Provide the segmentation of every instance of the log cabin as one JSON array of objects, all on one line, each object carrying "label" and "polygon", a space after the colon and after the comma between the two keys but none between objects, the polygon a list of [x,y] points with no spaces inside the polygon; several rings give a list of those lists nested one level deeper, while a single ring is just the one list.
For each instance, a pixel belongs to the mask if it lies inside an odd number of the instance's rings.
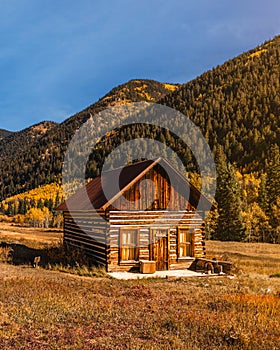
[{"label": "log cabin", "polygon": [[[162,157],[155,160],[146,160],[118,169],[103,172],[102,177],[96,177],[58,206],[56,210],[63,211],[64,221],[64,243],[82,249],[99,265],[105,266],[108,272],[121,271],[138,271],[145,272],[145,266],[151,266],[151,271],[188,268],[194,260],[205,256],[205,240],[203,214],[196,211],[198,201],[210,209],[211,204],[206,197],[202,195],[198,189],[191,184]],[[104,188],[109,188],[119,176],[119,187],[112,192],[108,200],[104,193]]]}]

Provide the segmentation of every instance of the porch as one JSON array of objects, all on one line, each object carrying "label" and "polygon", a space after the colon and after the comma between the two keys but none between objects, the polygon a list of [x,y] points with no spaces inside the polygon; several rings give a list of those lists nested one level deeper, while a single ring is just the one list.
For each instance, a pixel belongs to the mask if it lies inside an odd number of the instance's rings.
[{"label": "porch", "polygon": [[221,276],[218,274],[211,274],[211,275],[200,272],[190,271],[192,270],[187,269],[183,269],[181,270],[174,270],[156,271],[155,273],[151,274],[146,274],[134,272],[112,272],[108,273],[108,275],[116,279],[125,280],[130,280],[149,278],[159,278],[176,279],[181,278],[202,277],[214,277]]}]

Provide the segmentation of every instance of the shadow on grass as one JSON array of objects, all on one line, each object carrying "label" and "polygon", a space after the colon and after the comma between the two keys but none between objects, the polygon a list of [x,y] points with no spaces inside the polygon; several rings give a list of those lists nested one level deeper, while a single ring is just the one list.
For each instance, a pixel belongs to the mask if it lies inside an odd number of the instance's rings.
[{"label": "shadow on grass", "polygon": [[4,249],[9,252],[9,259],[6,261],[14,265],[34,265],[34,258],[40,256],[40,261],[39,265],[42,267],[46,267],[50,265],[54,265],[58,264],[70,267],[74,267],[78,265],[95,266],[94,262],[86,256],[82,249],[75,249],[64,244],[61,244],[57,246],[41,248],[32,248],[26,245],[17,243],[11,243],[1,242],[0,248]]},{"label": "shadow on grass", "polygon": [[37,249],[31,248],[23,244],[17,244],[1,242],[1,248],[9,249],[10,251],[10,259],[7,261],[14,265],[31,264],[33,264],[35,256],[41,256],[42,261],[44,256],[45,258],[46,256],[46,249]]},{"label": "shadow on grass", "polygon": [[0,261],[16,265],[25,265],[34,266],[34,261],[35,257],[40,257],[39,267],[40,267],[57,271],[64,272],[81,276],[94,277],[104,277],[109,278],[104,268],[97,265],[93,260],[88,257],[82,249],[74,248],[65,244],[61,244],[56,246],[41,248],[32,248],[23,244],[2,242],[0,245]]}]

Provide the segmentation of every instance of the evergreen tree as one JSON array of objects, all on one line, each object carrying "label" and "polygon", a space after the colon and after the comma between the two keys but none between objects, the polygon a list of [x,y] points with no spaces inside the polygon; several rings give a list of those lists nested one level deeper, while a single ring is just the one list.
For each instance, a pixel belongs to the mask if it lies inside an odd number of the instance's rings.
[{"label": "evergreen tree", "polygon": [[8,204],[8,208],[6,214],[10,216],[14,215],[14,208],[12,202],[9,201]]},{"label": "evergreen tree", "polygon": [[22,199],[18,201],[18,213],[21,214],[25,214],[25,204],[24,199],[23,201]]},{"label": "evergreen tree", "polygon": [[267,212],[268,206],[267,194],[266,185],[266,176],[263,174],[262,173],[260,180],[260,184],[258,196],[258,203],[261,208],[266,212]]},{"label": "evergreen tree", "polygon": [[241,241],[246,238],[245,229],[242,219],[241,211],[240,188],[236,179],[233,166],[228,162],[224,153],[222,147],[218,147],[216,156],[217,174],[217,183],[216,200],[218,204],[218,220],[216,232],[213,238],[225,241]]},{"label": "evergreen tree", "polygon": [[44,203],[42,199],[40,198],[37,203],[37,208],[42,209],[44,207]]},{"label": "evergreen tree", "polygon": [[280,228],[280,219],[279,215],[280,209],[280,157],[279,148],[276,144],[271,146],[268,159],[266,163],[267,175],[266,187],[267,203],[266,213],[269,218],[269,223],[271,227],[271,241],[275,243],[279,234]]},{"label": "evergreen tree", "polygon": [[267,175],[266,188],[267,196],[269,204],[274,204],[277,202],[277,198],[280,197],[280,156],[279,149],[278,145],[275,144],[270,147],[269,153],[269,157],[266,163]]},{"label": "evergreen tree", "polygon": [[56,208],[60,203],[60,199],[59,192],[57,191],[55,199],[54,208]]},{"label": "evergreen tree", "polygon": [[207,240],[215,238],[216,228],[217,230],[218,215],[218,211],[217,204],[215,201],[212,209],[208,214],[205,220],[205,236]]}]

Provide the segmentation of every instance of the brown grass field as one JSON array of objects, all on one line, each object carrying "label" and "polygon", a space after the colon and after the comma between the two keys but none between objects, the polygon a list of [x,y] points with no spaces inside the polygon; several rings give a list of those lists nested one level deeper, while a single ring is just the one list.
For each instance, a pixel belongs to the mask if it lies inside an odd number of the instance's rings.
[{"label": "brown grass field", "polygon": [[[43,268],[35,269],[26,263],[18,266],[2,261],[0,272],[0,349],[158,349],[265,349],[280,349],[280,245],[207,241],[207,256],[212,257],[223,257],[235,263],[234,276],[179,279],[154,279],[127,281],[122,281],[104,277],[84,277]],[[0,240],[19,248],[28,254],[34,248],[37,252],[49,245],[60,243],[61,233],[57,231],[23,228],[0,223]],[[0,257],[5,261],[5,248],[0,248]]]}]

